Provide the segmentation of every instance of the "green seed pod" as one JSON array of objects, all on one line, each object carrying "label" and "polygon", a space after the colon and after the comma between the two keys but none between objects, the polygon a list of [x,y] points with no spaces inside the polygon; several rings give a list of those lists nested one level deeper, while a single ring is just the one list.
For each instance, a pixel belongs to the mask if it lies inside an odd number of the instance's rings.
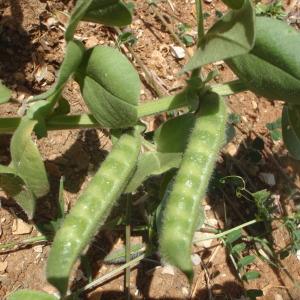
[{"label": "green seed pod", "polygon": [[200,111],[191,134],[184,156],[168,199],[166,205],[162,228],[160,234],[160,252],[164,260],[177,267],[186,274],[190,281],[193,279],[193,269],[191,259],[191,249],[194,232],[199,222],[199,205],[206,192],[212,172],[214,168],[218,153],[225,139],[226,119],[227,114],[225,104],[222,98],[216,94],[207,94],[201,103]]},{"label": "green seed pod", "polygon": [[257,94],[272,100],[282,100],[297,104],[300,100],[300,62],[299,58],[300,48],[300,34],[295,29],[283,22],[278,20],[265,17],[256,17],[256,39],[254,47],[249,54],[238,56],[225,61],[233,71],[246,86],[248,88]]},{"label": "green seed pod", "polygon": [[126,186],[130,178],[134,171],[139,154],[141,142],[139,134],[135,131],[133,134],[129,133],[122,135],[118,142],[114,146],[111,152],[102,164],[100,168],[89,184],[87,188],[79,198],[77,202],[66,217],[62,226],[58,231],[54,239],[53,245],[50,252],[47,265],[47,275],[48,281],[56,287],[63,296],[67,292],[68,280],[72,267],[79,256],[97,232],[103,223]]}]

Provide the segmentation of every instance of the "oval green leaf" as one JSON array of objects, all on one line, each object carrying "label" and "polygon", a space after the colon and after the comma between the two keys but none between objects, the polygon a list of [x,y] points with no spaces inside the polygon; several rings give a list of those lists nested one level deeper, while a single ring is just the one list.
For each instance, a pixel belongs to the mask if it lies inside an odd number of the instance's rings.
[{"label": "oval green leaf", "polygon": [[300,48],[300,33],[284,22],[278,20],[265,17],[256,17],[256,37],[255,46],[249,54],[238,56],[227,60],[226,62],[243,83],[252,91],[271,100],[284,100],[296,104],[300,104],[300,62],[299,58]]},{"label": "oval green leaf", "polygon": [[94,0],[89,7],[83,18],[83,21],[98,23],[109,26],[125,26],[130,24],[132,20],[131,13],[129,9],[122,1],[118,0],[104,0],[100,1],[98,0]]},{"label": "oval green leaf", "polygon": [[4,166],[0,165],[0,186],[3,191],[10,197],[14,199],[26,213],[29,219],[33,217],[36,205],[36,199],[32,192],[27,188],[25,182],[18,176],[13,168],[8,166]]},{"label": "oval green leaf", "polygon": [[36,145],[32,140],[31,134],[35,125],[37,124],[37,121],[26,119],[28,118],[23,118],[21,121],[12,138],[10,147],[13,167],[15,170],[17,175],[22,178],[27,186],[37,198],[41,197],[47,194],[49,190],[49,184],[44,164],[42,158]]},{"label": "oval green leaf", "polygon": [[282,112],[282,134],[283,140],[291,156],[297,160],[300,160],[300,140],[294,130],[292,125],[291,124],[289,114],[289,108],[285,105]]},{"label": "oval green leaf", "polygon": [[135,191],[142,183],[144,181],[149,177],[155,175],[159,175],[169,170],[174,168],[178,168],[181,161],[182,155],[181,153],[169,153],[147,152],[149,153],[144,153],[140,155],[137,166],[136,170],[128,185],[126,189],[126,193],[131,193]]},{"label": "oval green leaf", "polygon": [[246,281],[253,280],[259,278],[261,276],[259,272],[257,271],[248,271],[250,272],[245,272],[247,273],[243,274],[242,279]]},{"label": "oval green leaf", "polygon": [[200,43],[199,47],[187,65],[183,68],[182,72],[186,72],[200,67],[206,64],[244,54],[249,52],[253,47],[255,39],[255,11],[250,0],[244,0],[244,4],[240,9],[231,11],[215,23],[208,31]]},{"label": "oval green leaf", "polygon": [[11,96],[11,92],[12,93],[10,89],[9,89],[1,83],[1,80],[0,83],[0,104],[2,104],[8,102]]},{"label": "oval green leaf", "polygon": [[180,153],[184,152],[188,141],[189,135],[194,126],[195,121],[196,119],[195,115],[191,113],[189,113],[176,117],[165,122],[155,131],[154,138],[154,142],[156,143],[158,152],[167,153]]},{"label": "oval green leaf", "polygon": [[88,51],[83,63],[76,74],[76,80],[79,82],[84,100],[95,118],[102,127],[113,128],[122,128],[134,125],[137,121],[137,109],[140,93],[140,80],[138,74],[126,57],[117,50],[113,48],[105,46],[98,46]]},{"label": "oval green leaf", "polygon": [[238,268],[240,269],[247,265],[248,265],[254,262],[255,258],[255,256],[251,255],[247,255],[249,256],[246,256],[240,259],[237,264]]},{"label": "oval green leaf", "polygon": [[52,295],[48,294],[44,292],[29,290],[20,290],[13,293],[8,296],[8,300],[58,300],[58,298]]}]

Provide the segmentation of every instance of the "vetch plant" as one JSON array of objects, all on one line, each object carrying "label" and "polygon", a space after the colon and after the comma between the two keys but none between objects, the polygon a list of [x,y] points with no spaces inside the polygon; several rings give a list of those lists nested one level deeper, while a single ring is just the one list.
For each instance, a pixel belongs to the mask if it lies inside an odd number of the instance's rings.
[{"label": "vetch plant", "polygon": [[[151,238],[155,238],[163,260],[175,266],[185,273],[191,282],[193,278],[193,269],[190,257],[194,233],[199,224],[203,224],[204,216],[200,208],[220,151],[225,140],[227,116],[226,96],[243,91],[250,90],[271,100],[285,100],[282,121],[283,138],[292,156],[300,160],[300,131],[299,118],[300,84],[300,34],[281,21],[255,15],[255,8],[250,0],[222,0],[230,9],[208,31],[204,33],[202,2],[196,1],[198,35],[197,48],[193,56],[181,72],[189,75],[186,86],[180,93],[140,104],[140,80],[137,72],[127,58],[121,52],[111,47],[101,45],[88,50],[73,36],[79,21],[97,22],[108,26],[124,26],[130,24],[132,19],[132,7],[119,0],[78,0],[71,16],[65,35],[67,44],[65,56],[55,84],[48,91],[29,100],[26,114],[21,118],[0,118],[0,133],[13,133],[11,145],[11,163],[7,166],[0,166],[0,187],[19,204],[31,219],[34,215],[37,200],[49,192],[49,180],[40,154],[31,136],[34,132],[38,138],[47,136],[47,131],[80,128],[107,128],[116,141],[111,151],[75,205],[66,216],[60,216],[47,264],[47,279],[59,290],[61,299],[67,298],[70,273],[75,263],[106,220],[115,204],[123,193],[132,194],[151,176],[165,174],[166,182],[162,188],[163,200],[157,206],[147,207],[147,224]],[[91,114],[69,115],[69,105],[61,94],[63,88],[72,75],[78,83],[84,100]],[[217,85],[210,85],[213,74],[204,79],[200,67],[223,59],[237,76],[239,80]],[[184,108],[186,113],[165,122],[153,134],[153,139],[148,142],[138,119],[143,117]],[[56,299],[56,297],[24,289],[9,296],[10,300],[27,299]],[[10,97],[10,91],[0,84],[0,103],[6,103]],[[141,143],[147,151],[140,152]]]}]

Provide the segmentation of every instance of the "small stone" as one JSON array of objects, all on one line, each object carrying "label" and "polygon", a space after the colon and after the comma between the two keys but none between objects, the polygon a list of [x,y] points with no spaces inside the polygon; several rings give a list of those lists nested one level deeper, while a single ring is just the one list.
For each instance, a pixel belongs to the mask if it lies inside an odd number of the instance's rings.
[{"label": "small stone", "polygon": [[34,252],[41,253],[43,252],[43,246],[42,245],[38,245],[33,247]]},{"label": "small stone", "polygon": [[189,289],[187,287],[183,287],[182,289],[182,293],[184,296],[188,296],[189,294]]},{"label": "small stone", "polygon": [[237,148],[233,143],[229,143],[226,148],[226,152],[231,156],[232,156],[232,157],[236,155],[238,150],[237,149]]},{"label": "small stone", "polygon": [[166,265],[162,268],[162,272],[160,273],[165,274],[166,274],[174,276],[175,273],[174,270],[173,266],[166,264],[168,265]]},{"label": "small stone", "polygon": [[171,45],[170,48],[171,48],[171,52],[174,57],[178,59],[183,59],[185,56],[185,51],[182,47]]},{"label": "small stone", "polygon": [[192,253],[191,258],[193,265],[198,266],[196,265],[200,265],[201,261],[201,259],[199,255],[197,254],[193,254]]},{"label": "small stone", "polygon": [[4,273],[6,270],[8,265],[7,261],[1,262],[0,260],[0,273]]},{"label": "small stone", "polygon": [[300,248],[298,251],[297,249],[296,256],[297,258],[300,262]]},{"label": "small stone", "polygon": [[255,110],[259,107],[258,106],[256,101],[252,101],[252,105],[254,110]]},{"label": "small stone", "polygon": [[17,235],[30,234],[33,228],[32,225],[30,225],[24,222],[24,221],[20,219],[16,219],[13,221],[12,230],[13,235]]},{"label": "small stone", "polygon": [[276,182],[274,174],[270,173],[265,173],[263,172],[259,174],[259,176],[260,180],[270,186],[275,186],[276,184]]}]

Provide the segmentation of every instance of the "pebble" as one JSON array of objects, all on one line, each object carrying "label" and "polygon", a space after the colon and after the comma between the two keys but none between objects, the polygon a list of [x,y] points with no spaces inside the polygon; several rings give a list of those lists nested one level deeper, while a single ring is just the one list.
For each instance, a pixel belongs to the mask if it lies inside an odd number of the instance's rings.
[{"label": "pebble", "polygon": [[189,289],[187,287],[183,287],[182,289],[182,293],[184,296],[188,296],[189,294]]},{"label": "pebble", "polygon": [[38,245],[33,247],[34,252],[41,253],[43,252],[43,246],[42,245]]},{"label": "pebble", "polygon": [[185,56],[185,50],[181,47],[172,45],[170,46],[172,55],[178,59],[183,59]]},{"label": "pebble", "polygon": [[198,266],[196,265],[200,265],[201,261],[201,259],[199,255],[197,254],[193,254],[192,253],[191,258],[193,265]]},{"label": "pebble", "polygon": [[300,248],[298,251],[297,249],[296,256],[297,258],[300,262]]},{"label": "pebble", "polygon": [[232,157],[236,155],[238,151],[236,146],[232,143],[229,143],[226,148],[226,152],[231,156],[232,156]]},{"label": "pebble", "polygon": [[32,225],[30,225],[24,222],[24,221],[20,219],[16,219],[13,221],[12,230],[13,235],[20,235],[32,233],[31,232],[33,228]]}]

